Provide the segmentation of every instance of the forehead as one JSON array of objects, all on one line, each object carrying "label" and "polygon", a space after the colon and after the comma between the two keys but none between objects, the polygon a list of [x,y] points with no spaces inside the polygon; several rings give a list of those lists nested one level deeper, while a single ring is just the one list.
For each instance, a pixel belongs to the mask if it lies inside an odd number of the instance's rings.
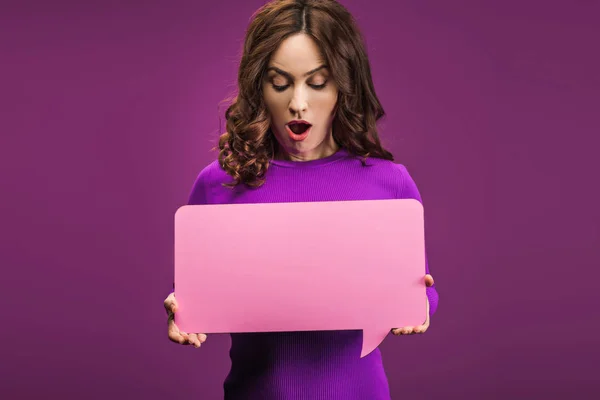
[{"label": "forehead", "polygon": [[269,66],[274,66],[284,70],[298,77],[309,71],[314,69],[324,63],[324,59],[316,43],[310,37],[305,34],[298,34],[287,38],[282,42],[272,56],[270,61]]}]

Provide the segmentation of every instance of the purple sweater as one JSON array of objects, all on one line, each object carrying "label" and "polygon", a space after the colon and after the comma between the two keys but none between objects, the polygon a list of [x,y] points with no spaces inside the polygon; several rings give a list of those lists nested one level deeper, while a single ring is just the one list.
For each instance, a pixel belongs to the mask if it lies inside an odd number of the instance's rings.
[{"label": "purple sweater", "polygon": [[[301,332],[279,333],[241,333],[231,334],[232,343],[230,354],[232,365],[224,384],[225,400],[390,400],[390,392],[379,349],[361,359],[362,331]],[[195,181],[188,204],[223,204],[362,200],[409,198],[421,200],[417,187],[406,169],[403,165],[380,159],[367,159],[367,165],[363,166],[360,159],[341,149],[337,153],[322,159],[304,162],[273,160],[266,175],[266,182],[262,187],[254,189],[238,185],[234,190],[221,185],[232,180],[215,161],[202,170]],[[427,288],[431,316],[437,310],[438,296],[435,287]]]}]

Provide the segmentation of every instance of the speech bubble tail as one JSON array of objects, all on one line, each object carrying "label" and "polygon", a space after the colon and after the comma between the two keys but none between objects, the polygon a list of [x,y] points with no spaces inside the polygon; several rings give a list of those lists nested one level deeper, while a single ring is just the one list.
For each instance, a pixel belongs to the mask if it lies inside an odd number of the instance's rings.
[{"label": "speech bubble tail", "polygon": [[363,343],[361,353],[361,358],[365,357],[375,350],[383,341],[389,333],[390,329],[363,329]]}]

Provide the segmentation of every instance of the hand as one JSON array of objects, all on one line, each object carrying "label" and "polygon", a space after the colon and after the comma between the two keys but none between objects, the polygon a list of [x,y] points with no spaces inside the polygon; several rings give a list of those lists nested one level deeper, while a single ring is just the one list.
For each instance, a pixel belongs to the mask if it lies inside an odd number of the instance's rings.
[{"label": "hand", "polygon": [[[428,328],[430,324],[430,317],[429,313],[430,309],[428,298],[427,300],[427,304],[426,321],[422,325],[416,326],[411,326],[400,328],[395,328],[391,330],[394,335],[409,335],[417,333],[424,333]],[[425,281],[426,287],[431,287],[434,283],[433,277],[428,273],[425,277]]]},{"label": "hand", "polygon": [[204,334],[199,334],[193,333],[189,334],[184,332],[181,332],[175,323],[174,319],[178,306],[174,293],[172,293],[164,300],[164,306],[168,315],[168,336],[171,341],[185,345],[194,345],[194,347],[199,348],[205,341],[208,335]]}]

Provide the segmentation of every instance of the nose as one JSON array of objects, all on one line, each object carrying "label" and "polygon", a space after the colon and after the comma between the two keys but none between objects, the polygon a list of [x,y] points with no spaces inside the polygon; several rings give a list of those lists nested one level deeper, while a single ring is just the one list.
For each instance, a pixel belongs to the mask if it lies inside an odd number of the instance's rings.
[{"label": "nose", "polygon": [[290,112],[294,115],[305,112],[307,109],[308,105],[305,91],[302,87],[298,87],[294,92],[293,96],[290,102],[289,107]]}]

